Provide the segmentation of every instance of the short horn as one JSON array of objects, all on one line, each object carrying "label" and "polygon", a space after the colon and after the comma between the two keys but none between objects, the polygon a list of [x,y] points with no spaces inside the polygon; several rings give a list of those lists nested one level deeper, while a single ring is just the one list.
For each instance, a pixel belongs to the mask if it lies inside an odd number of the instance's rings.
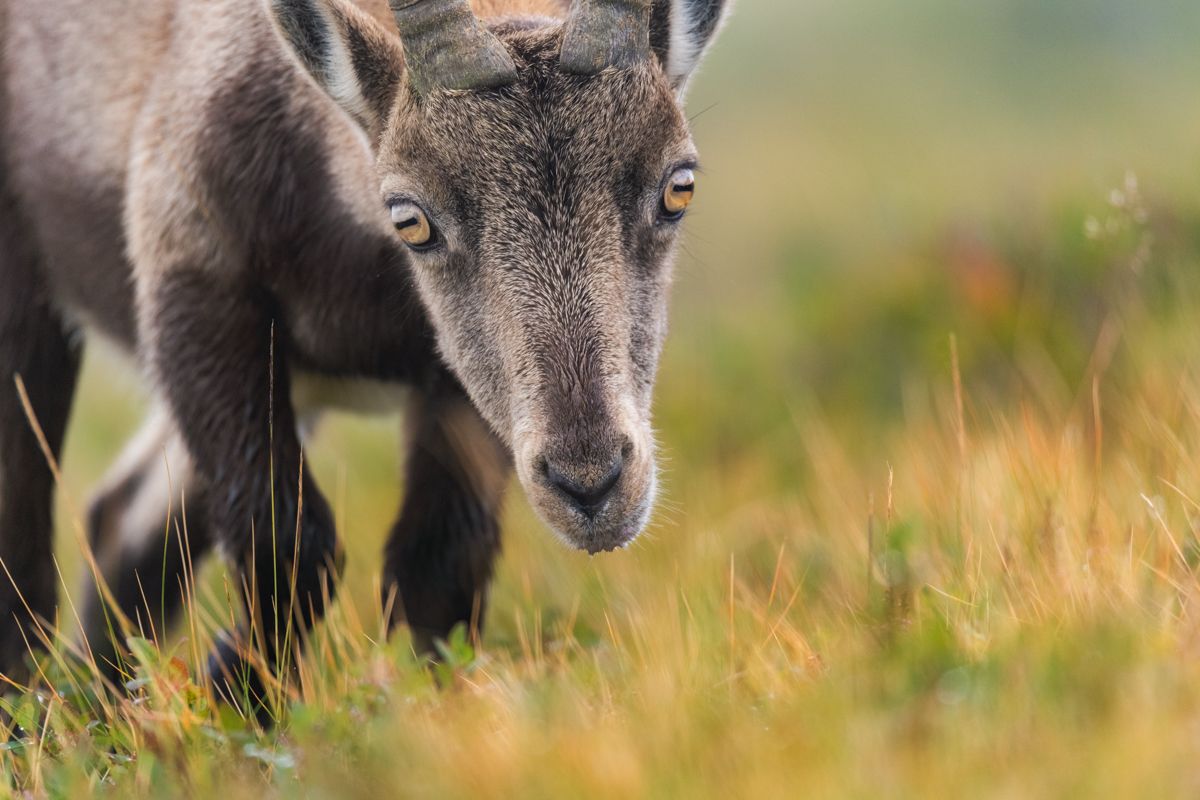
[{"label": "short horn", "polygon": [[410,82],[417,93],[424,96],[437,89],[485,89],[508,84],[516,81],[516,68],[505,46],[476,19],[467,0],[389,0],[402,39]]},{"label": "short horn", "polygon": [[650,49],[649,35],[651,0],[576,0],[566,23],[560,61],[563,70],[575,73],[592,74],[609,67],[624,68],[636,65],[649,57]]}]

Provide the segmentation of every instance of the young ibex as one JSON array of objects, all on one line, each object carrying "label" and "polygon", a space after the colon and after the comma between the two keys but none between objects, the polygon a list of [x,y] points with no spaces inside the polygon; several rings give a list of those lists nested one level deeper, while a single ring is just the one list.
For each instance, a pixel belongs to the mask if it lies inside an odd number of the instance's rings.
[{"label": "young ibex", "polygon": [[[339,0],[0,0],[3,90],[0,121],[0,671],[14,675],[36,634],[34,618],[55,619],[57,574],[52,560],[52,475],[16,386],[19,379],[53,456],[62,444],[86,330],[137,354],[159,404],[153,420],[125,453],[87,517],[93,550],[115,600],[131,618],[180,605],[180,516],[185,505],[192,558],[216,543],[237,564],[263,655],[275,658],[286,622],[310,626],[328,600],[338,550],[330,508],[302,463],[301,433],[321,406],[387,397],[391,386],[411,387],[405,499],[386,550],[385,582],[421,647],[479,613],[499,545],[497,518],[503,488],[513,467],[535,510],[567,542],[594,554],[627,545],[648,522],[656,488],[650,395],[664,334],[672,251],[693,192],[696,155],[681,107],[684,87],[727,12],[724,0],[575,0],[476,0],[481,22],[465,0],[391,0],[390,10]],[[84,628],[93,649],[105,640],[105,604],[93,600]],[[245,633],[224,638],[210,666],[226,670],[247,643]]]}]

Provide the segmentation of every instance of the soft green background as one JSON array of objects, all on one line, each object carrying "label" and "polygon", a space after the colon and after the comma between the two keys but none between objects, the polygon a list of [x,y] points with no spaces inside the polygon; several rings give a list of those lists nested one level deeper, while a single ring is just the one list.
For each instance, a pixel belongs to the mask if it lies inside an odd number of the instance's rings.
[{"label": "soft green background", "polygon": [[[1076,391],[1098,329],[1109,254],[1085,238],[1086,219],[1105,213],[1108,194],[1133,172],[1170,238],[1164,259],[1196,243],[1200,149],[1200,5],[1186,0],[1066,0],[786,2],[743,0],[687,98],[704,167],[678,266],[672,333],[662,366],[656,414],[667,465],[666,512],[650,549],[669,551],[679,522],[704,510],[689,495],[689,476],[742,460],[766,462],[773,491],[792,492],[811,466],[795,446],[794,418],[811,412],[829,416],[845,446],[860,449],[903,416],[905,398],[947,378],[950,332],[959,335],[967,381],[1017,394],[1031,371],[1065,395]],[[323,429],[314,454],[326,490],[344,516],[355,585],[375,573],[379,543],[398,502],[396,422],[336,420]],[[91,358],[69,440],[65,474],[77,507],[136,422],[141,396],[136,379],[110,358]],[[549,538],[525,512],[517,490],[510,536]],[[545,557],[555,562],[583,560],[550,546]]]},{"label": "soft green background", "polygon": [[[449,691],[432,692],[417,668],[372,641],[381,541],[399,502],[397,419],[329,418],[313,447],[313,466],[338,515],[350,562],[341,605],[291,726],[236,748],[210,727],[171,727],[141,705],[108,726],[136,743],[113,746],[134,760],[112,771],[119,786],[169,791],[183,773],[204,791],[257,786],[260,769],[280,792],[375,797],[384,785],[427,796],[789,796],[1000,796],[1195,795],[1200,688],[1200,631],[1192,610],[1200,599],[1200,489],[1200,82],[1200,4],[1190,0],[744,0],[692,88],[688,102],[704,166],[677,271],[672,333],[662,365],[656,405],[666,493],[653,527],[627,552],[595,559],[564,549],[537,523],[514,485],[484,655]],[[136,424],[143,400],[128,370],[97,351],[90,356],[65,456],[66,493],[76,509]],[[76,788],[118,762],[67,723],[61,773],[24,751],[21,769]],[[64,502],[59,549],[72,586],[77,558]]]}]

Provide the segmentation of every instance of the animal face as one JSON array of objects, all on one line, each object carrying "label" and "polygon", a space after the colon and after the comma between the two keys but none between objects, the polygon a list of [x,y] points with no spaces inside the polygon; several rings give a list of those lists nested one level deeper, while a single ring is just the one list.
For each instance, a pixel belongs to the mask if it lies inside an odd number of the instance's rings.
[{"label": "animal face", "polygon": [[[586,72],[563,69],[564,29],[558,22],[541,20],[492,27],[506,79],[468,90],[411,80],[399,82],[387,112],[373,115],[356,102],[356,116],[375,137],[382,213],[391,214],[399,246],[407,248],[417,288],[431,318],[441,353],[483,415],[512,450],[518,475],[538,515],[568,543],[593,553],[626,545],[650,519],[657,483],[651,415],[652,385],[666,330],[672,256],[682,220],[695,190],[696,153],[679,103],[679,78],[668,73],[666,60],[646,55]],[[360,100],[380,91],[359,85],[350,92]],[[361,19],[332,16],[343,31]],[[351,51],[346,62],[363,61]]]},{"label": "animal face", "polygon": [[543,30],[507,35],[518,66],[518,82],[487,92],[442,92],[400,108],[378,152],[384,201],[400,227],[423,231],[410,255],[418,287],[432,317],[442,353],[483,414],[512,448],[519,477],[543,519],[574,544],[596,551],[624,544],[640,530],[650,513],[655,481],[650,405],[654,374],[665,332],[671,254],[682,216],[664,205],[669,190],[695,166],[695,153],[670,85],[655,64],[589,76],[570,75],[558,70],[559,32]]}]

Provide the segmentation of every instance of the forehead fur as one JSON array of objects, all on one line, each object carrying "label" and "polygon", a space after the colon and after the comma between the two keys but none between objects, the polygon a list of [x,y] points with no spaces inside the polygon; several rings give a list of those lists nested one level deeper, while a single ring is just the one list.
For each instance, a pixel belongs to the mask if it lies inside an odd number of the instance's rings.
[{"label": "forehead fur", "polygon": [[400,105],[381,150],[381,165],[409,172],[436,171],[435,180],[513,186],[531,171],[544,172],[548,166],[562,177],[580,180],[620,171],[649,172],[629,178],[657,181],[667,159],[689,147],[686,123],[669,82],[653,56],[638,68],[604,71],[595,75],[572,75],[558,69],[562,31],[559,23],[548,20],[541,26],[509,22],[492,28],[508,47],[518,68],[518,80],[512,85],[489,91],[444,91]]}]

